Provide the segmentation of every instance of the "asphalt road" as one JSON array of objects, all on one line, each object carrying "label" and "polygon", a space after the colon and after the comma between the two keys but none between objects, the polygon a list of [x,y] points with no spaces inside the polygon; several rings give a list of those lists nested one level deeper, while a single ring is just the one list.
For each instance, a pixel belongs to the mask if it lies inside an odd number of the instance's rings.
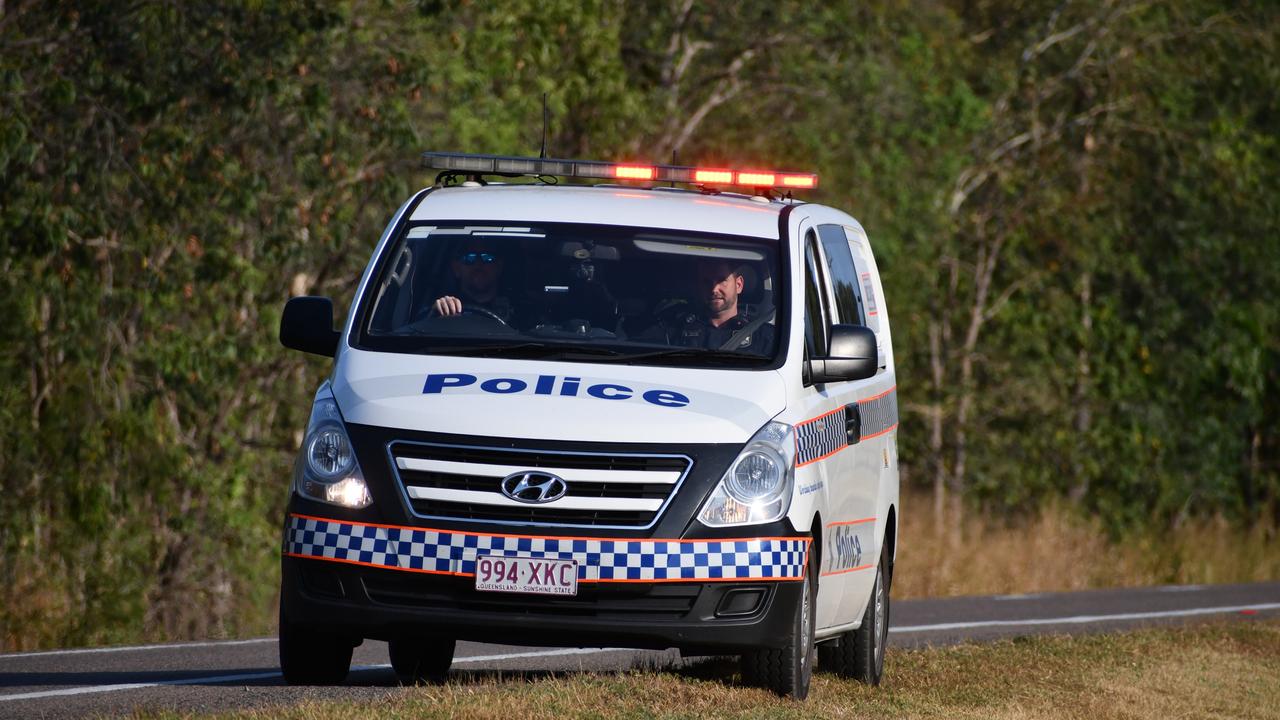
[{"label": "asphalt road", "polygon": [[[351,676],[341,687],[287,687],[279,674],[275,638],[249,640],[82,649],[0,655],[0,718],[80,717],[125,714],[137,709],[224,710],[296,703],[302,699],[336,698],[374,700],[401,692],[388,664],[386,643],[368,641],[356,649]],[[1179,586],[1082,592],[898,601],[892,607],[891,645],[898,648],[949,644],[1018,635],[1106,632],[1146,625],[1186,622],[1204,618],[1280,616],[1280,582],[1242,585]],[[545,649],[459,642],[452,673],[460,679],[510,671],[558,673],[664,667],[681,662],[678,653],[605,649]]]}]

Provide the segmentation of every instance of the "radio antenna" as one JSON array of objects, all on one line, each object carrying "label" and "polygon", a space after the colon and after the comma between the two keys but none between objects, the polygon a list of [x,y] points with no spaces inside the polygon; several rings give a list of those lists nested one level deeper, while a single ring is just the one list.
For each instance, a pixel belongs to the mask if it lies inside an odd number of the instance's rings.
[{"label": "radio antenna", "polygon": [[542,139],[541,144],[540,159],[546,159],[547,155],[547,129],[549,118],[547,103],[547,93],[544,92],[542,96]]}]

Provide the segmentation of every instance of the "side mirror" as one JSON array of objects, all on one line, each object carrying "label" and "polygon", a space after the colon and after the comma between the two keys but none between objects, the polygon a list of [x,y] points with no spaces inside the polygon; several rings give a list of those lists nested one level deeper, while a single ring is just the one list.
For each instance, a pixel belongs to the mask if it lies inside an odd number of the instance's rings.
[{"label": "side mirror", "polygon": [[329,297],[301,296],[292,298],[287,302],[282,315],[279,333],[280,342],[287,348],[329,357],[336,356],[340,333],[333,328],[334,311],[332,302]]},{"label": "side mirror", "polygon": [[877,340],[874,332],[868,327],[856,325],[832,324],[830,331],[829,349],[827,357],[810,359],[809,364],[809,378],[814,384],[865,379],[874,376],[879,366]]}]

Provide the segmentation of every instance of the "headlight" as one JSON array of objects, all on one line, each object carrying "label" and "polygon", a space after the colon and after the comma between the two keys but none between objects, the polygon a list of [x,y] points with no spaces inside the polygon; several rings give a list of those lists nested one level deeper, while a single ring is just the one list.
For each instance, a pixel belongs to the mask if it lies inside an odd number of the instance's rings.
[{"label": "headlight", "polygon": [[789,508],[795,461],[795,441],[792,426],[783,423],[771,422],[764,426],[747,444],[726,472],[706,502],[698,517],[701,522],[709,526],[724,526],[754,524],[775,521],[784,516]]},{"label": "headlight", "polygon": [[306,449],[306,458],[309,471],[323,479],[337,479],[351,470],[356,465],[351,445],[342,427],[322,427],[309,437]]},{"label": "headlight", "polygon": [[295,488],[299,494],[310,499],[351,508],[362,508],[372,504],[372,499],[358,464],[336,402],[325,386],[317,395],[298,461],[295,465]]}]

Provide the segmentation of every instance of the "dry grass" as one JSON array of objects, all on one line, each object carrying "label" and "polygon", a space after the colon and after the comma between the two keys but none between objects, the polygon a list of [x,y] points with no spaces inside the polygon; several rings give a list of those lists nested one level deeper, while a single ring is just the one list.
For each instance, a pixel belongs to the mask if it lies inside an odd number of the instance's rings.
[{"label": "dry grass", "polygon": [[737,687],[732,664],[715,659],[680,670],[494,676],[486,673],[463,673],[445,686],[404,689],[377,703],[316,702],[213,716],[158,714],[144,717],[236,718],[254,720],[279,717],[306,719],[493,718],[499,720],[580,717],[619,718],[977,718],[1117,720],[1221,717],[1259,719],[1280,719],[1280,620],[1260,619],[1183,628],[1151,630],[1105,636],[1026,638],[989,644],[890,652],[885,686],[875,689],[826,675],[816,676],[809,700],[803,704],[781,699],[759,689]]},{"label": "dry grass", "polygon": [[1118,543],[1109,541],[1100,523],[1087,521],[1063,504],[1049,504],[1035,517],[1011,521],[978,513],[967,513],[958,524],[941,525],[934,522],[932,498],[924,494],[909,494],[902,501],[903,524],[894,581],[895,598],[1022,593],[1173,584],[1232,583],[1280,579],[1280,544],[1275,527],[1259,525],[1247,530],[1233,527],[1221,518],[1189,522],[1176,532],[1143,534]]}]

